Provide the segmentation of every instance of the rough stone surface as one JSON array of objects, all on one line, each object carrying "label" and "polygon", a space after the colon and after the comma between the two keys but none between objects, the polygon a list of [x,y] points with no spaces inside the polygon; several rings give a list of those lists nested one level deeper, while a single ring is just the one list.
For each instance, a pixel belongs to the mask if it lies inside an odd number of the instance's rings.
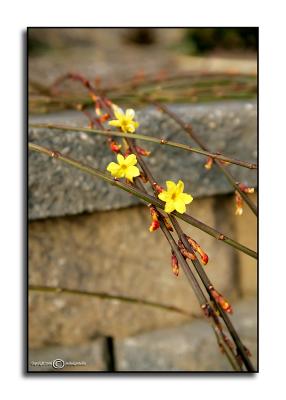
[{"label": "rough stone surface", "polygon": [[[87,344],[80,345],[75,347],[51,346],[29,351],[29,364],[28,368],[29,372],[40,371],[93,371],[107,371],[109,367],[109,357],[105,338],[99,338]],[[55,360],[61,360],[65,363],[60,362]],[[81,365],[75,365],[77,363],[81,363]]]},{"label": "rough stone surface", "polygon": [[[146,207],[136,206],[125,210],[93,213],[79,216],[56,218],[31,222],[29,230],[29,284],[34,285],[60,287],[85,291],[125,296],[166,305],[176,306],[195,315],[201,314],[197,301],[182,271],[177,279],[171,272],[169,247],[162,233],[157,231],[150,235],[148,228],[150,221],[149,213]],[[35,348],[48,344],[52,345],[81,343],[97,335],[121,337],[161,327],[180,324],[189,318],[184,315],[141,304],[127,303],[120,301],[65,294],[31,292],[29,320],[30,324],[30,345]],[[182,224],[183,229],[200,243],[210,257],[206,270],[218,290],[233,299],[236,295],[234,252],[229,246],[186,224]],[[215,219],[213,198],[195,200],[191,205],[193,216],[215,227],[221,223]]]},{"label": "rough stone surface", "polygon": [[[56,160],[52,160],[43,155],[29,152],[29,219],[36,219],[57,216],[76,214],[88,211],[117,209],[140,203],[138,199],[100,180],[83,173]],[[257,156],[256,135],[256,119],[257,115],[255,101],[239,102],[235,102],[204,104],[200,105],[177,105],[172,107],[185,122],[192,123],[194,129],[208,145],[212,151],[219,151],[230,156],[249,161],[255,161]],[[165,180],[170,179],[175,180],[184,179],[186,190],[192,193],[194,197],[199,197],[232,192],[231,186],[216,168],[208,171],[203,167],[205,158],[199,155],[166,146],[162,147],[156,144],[144,143],[145,147],[152,151],[150,158],[146,160],[158,182],[164,184]],[[30,141],[59,151],[81,161],[103,170],[114,157],[108,149],[104,138],[99,136],[92,136],[85,133],[64,132],[47,129],[30,129],[29,134]],[[146,108],[138,113],[138,119],[141,124],[139,132],[183,143],[194,145],[186,133],[181,130],[175,122],[155,109]],[[86,119],[76,112],[62,113],[31,117],[30,122],[62,123],[79,126],[86,126]],[[256,172],[237,166],[229,166],[237,180],[256,186]]]},{"label": "rough stone surface", "polygon": [[[257,64],[256,59],[250,59],[235,57],[228,58],[211,56],[205,57],[191,56],[177,50],[181,45],[183,36],[187,33],[185,28],[175,29],[158,28],[150,30],[154,40],[153,45],[141,46],[131,44],[128,39],[133,35],[135,29],[125,28],[111,28],[107,29],[93,28],[89,29],[73,28],[62,29],[54,28],[43,29],[31,28],[29,32],[30,38],[34,38],[42,43],[42,51],[29,57],[29,77],[31,81],[36,80],[50,85],[60,76],[69,72],[79,72],[93,81],[95,77],[100,77],[101,82],[111,85],[115,82],[121,82],[142,72],[147,75],[152,74],[157,76],[160,71],[171,74],[182,71],[209,71],[220,72],[231,71],[257,74]],[[77,89],[80,90],[80,84]]]},{"label": "rough stone surface", "polygon": [[[205,320],[198,320],[175,328],[158,330],[153,332],[115,341],[115,352],[118,371],[233,371],[227,360],[220,352],[217,345],[214,333]],[[257,325],[256,316],[257,314],[255,298],[249,298],[234,305],[235,307],[235,315],[232,319],[234,324],[244,343],[248,347],[252,354],[252,362],[256,366],[257,350]]]}]

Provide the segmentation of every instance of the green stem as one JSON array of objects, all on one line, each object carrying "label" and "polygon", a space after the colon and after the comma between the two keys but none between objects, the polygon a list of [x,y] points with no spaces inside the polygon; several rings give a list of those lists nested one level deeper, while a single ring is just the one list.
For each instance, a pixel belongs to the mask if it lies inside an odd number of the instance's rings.
[{"label": "green stem", "polygon": [[242,166],[246,168],[253,169],[257,168],[256,164],[234,159],[224,155],[211,153],[202,149],[194,148],[190,146],[183,144],[170,141],[164,139],[160,139],[140,134],[128,133],[121,132],[117,131],[109,131],[99,130],[88,128],[82,128],[69,126],[65,125],[43,124],[30,124],[29,126],[33,128],[44,128],[62,130],[71,132],[72,131],[89,133],[90,134],[98,134],[104,136],[114,136],[134,139],[139,140],[147,141],[160,144],[182,149],[189,151],[219,160]]}]

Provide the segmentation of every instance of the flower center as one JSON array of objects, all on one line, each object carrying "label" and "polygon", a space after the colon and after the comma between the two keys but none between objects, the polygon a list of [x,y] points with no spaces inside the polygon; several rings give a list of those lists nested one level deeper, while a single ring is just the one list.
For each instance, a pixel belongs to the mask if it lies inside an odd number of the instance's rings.
[{"label": "flower center", "polygon": [[175,200],[176,198],[176,193],[173,193],[171,197],[172,200]]}]

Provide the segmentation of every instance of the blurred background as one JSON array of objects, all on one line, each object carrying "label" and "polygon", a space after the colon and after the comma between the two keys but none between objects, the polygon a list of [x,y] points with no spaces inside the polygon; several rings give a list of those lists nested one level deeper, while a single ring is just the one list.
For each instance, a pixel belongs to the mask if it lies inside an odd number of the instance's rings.
[{"label": "blurred background", "polygon": [[[60,164],[57,160],[46,161],[40,154],[29,154],[29,321],[29,370],[54,370],[51,365],[36,365],[35,361],[84,361],[83,365],[71,365],[59,370],[118,371],[224,371],[231,369],[217,346],[212,330],[202,318],[198,304],[182,272],[177,279],[172,273],[170,263],[170,250],[161,232],[149,233],[150,218],[147,208],[127,194]],[[28,28],[29,118],[31,122],[46,122],[88,126],[88,119],[77,110],[79,104],[91,105],[85,90],[78,82],[69,80],[62,83],[56,95],[51,88],[56,79],[68,73],[78,73],[87,78],[100,90],[107,90],[111,100],[122,106],[135,108],[140,125],[139,132],[191,145],[195,145],[176,123],[156,109],[142,101],[144,94],[168,104],[185,122],[191,123],[197,133],[212,149],[236,158],[256,162],[257,154],[257,54],[258,28],[105,28],[84,29],[66,28]],[[204,167],[205,159],[197,155],[142,143],[152,154],[146,161],[161,185],[168,179],[183,179],[187,189],[195,198],[187,212],[251,248],[256,249],[256,219],[245,204],[242,217],[235,216],[235,203],[233,189],[221,174],[213,168],[208,172]],[[256,365],[256,302],[257,280],[256,261],[190,226],[182,224],[187,233],[201,244],[211,259],[206,270],[217,289],[233,303],[234,312],[233,321],[243,340],[253,354],[252,362]],[[103,170],[113,158],[103,138],[42,128],[28,130],[31,141],[62,152]],[[236,166],[228,166],[237,180],[256,188],[256,172]]]}]

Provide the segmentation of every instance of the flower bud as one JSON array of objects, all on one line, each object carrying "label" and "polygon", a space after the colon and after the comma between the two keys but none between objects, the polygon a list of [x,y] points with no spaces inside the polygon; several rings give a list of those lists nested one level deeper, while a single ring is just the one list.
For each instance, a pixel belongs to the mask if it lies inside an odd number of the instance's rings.
[{"label": "flower bud", "polygon": [[148,156],[152,153],[151,152],[146,150],[143,148],[139,146],[136,146],[136,150],[138,153],[139,154],[143,156]]},{"label": "flower bud", "polygon": [[153,232],[156,230],[160,227],[160,224],[158,218],[158,213],[154,206],[150,206],[149,211],[150,209],[150,213],[152,220],[151,224],[148,231]]},{"label": "flower bud", "polygon": [[243,213],[243,200],[241,196],[238,191],[235,191],[235,198],[236,208],[235,215],[241,216]]},{"label": "flower bud", "polygon": [[228,303],[224,297],[213,288],[210,288],[210,292],[215,301],[218,303],[225,312],[232,314],[233,311],[231,306],[230,303]]},{"label": "flower bud", "polygon": [[122,146],[120,145],[116,142],[111,139],[108,140],[109,146],[109,147],[111,150],[112,151],[116,153],[120,153],[119,152]]},{"label": "flower bud", "polygon": [[110,117],[111,116],[107,113],[106,113],[102,115],[101,115],[99,119],[101,123],[103,123],[107,121]]},{"label": "flower bud", "polygon": [[190,244],[194,250],[195,251],[200,255],[201,261],[205,266],[208,262],[208,258],[209,259],[207,254],[205,253],[197,242],[189,237],[188,235],[187,238],[187,239]]},{"label": "flower bud", "polygon": [[184,245],[180,239],[178,242],[178,245],[181,253],[184,257],[188,259],[195,260],[196,258],[195,254],[187,250],[184,246]]},{"label": "flower bud", "polygon": [[174,252],[172,251],[171,261],[172,269],[173,272],[175,276],[178,276],[179,274],[179,267],[178,260]]},{"label": "flower bud", "polygon": [[213,159],[212,157],[208,157],[207,161],[204,165],[205,169],[210,170],[212,167],[213,163]]},{"label": "flower bud", "polygon": [[242,183],[239,183],[238,185],[241,190],[245,193],[249,194],[253,194],[255,189],[253,187],[249,187],[246,185]]},{"label": "flower bud", "polygon": [[171,224],[169,219],[163,216],[163,219],[166,227],[169,231],[173,232],[173,228]]},{"label": "flower bud", "polygon": [[158,183],[154,182],[153,185],[154,190],[159,194],[160,193],[164,190]]},{"label": "flower bud", "polygon": [[152,220],[151,224],[149,228],[150,233],[151,232],[154,232],[156,230],[160,227],[159,221],[155,220]]}]

